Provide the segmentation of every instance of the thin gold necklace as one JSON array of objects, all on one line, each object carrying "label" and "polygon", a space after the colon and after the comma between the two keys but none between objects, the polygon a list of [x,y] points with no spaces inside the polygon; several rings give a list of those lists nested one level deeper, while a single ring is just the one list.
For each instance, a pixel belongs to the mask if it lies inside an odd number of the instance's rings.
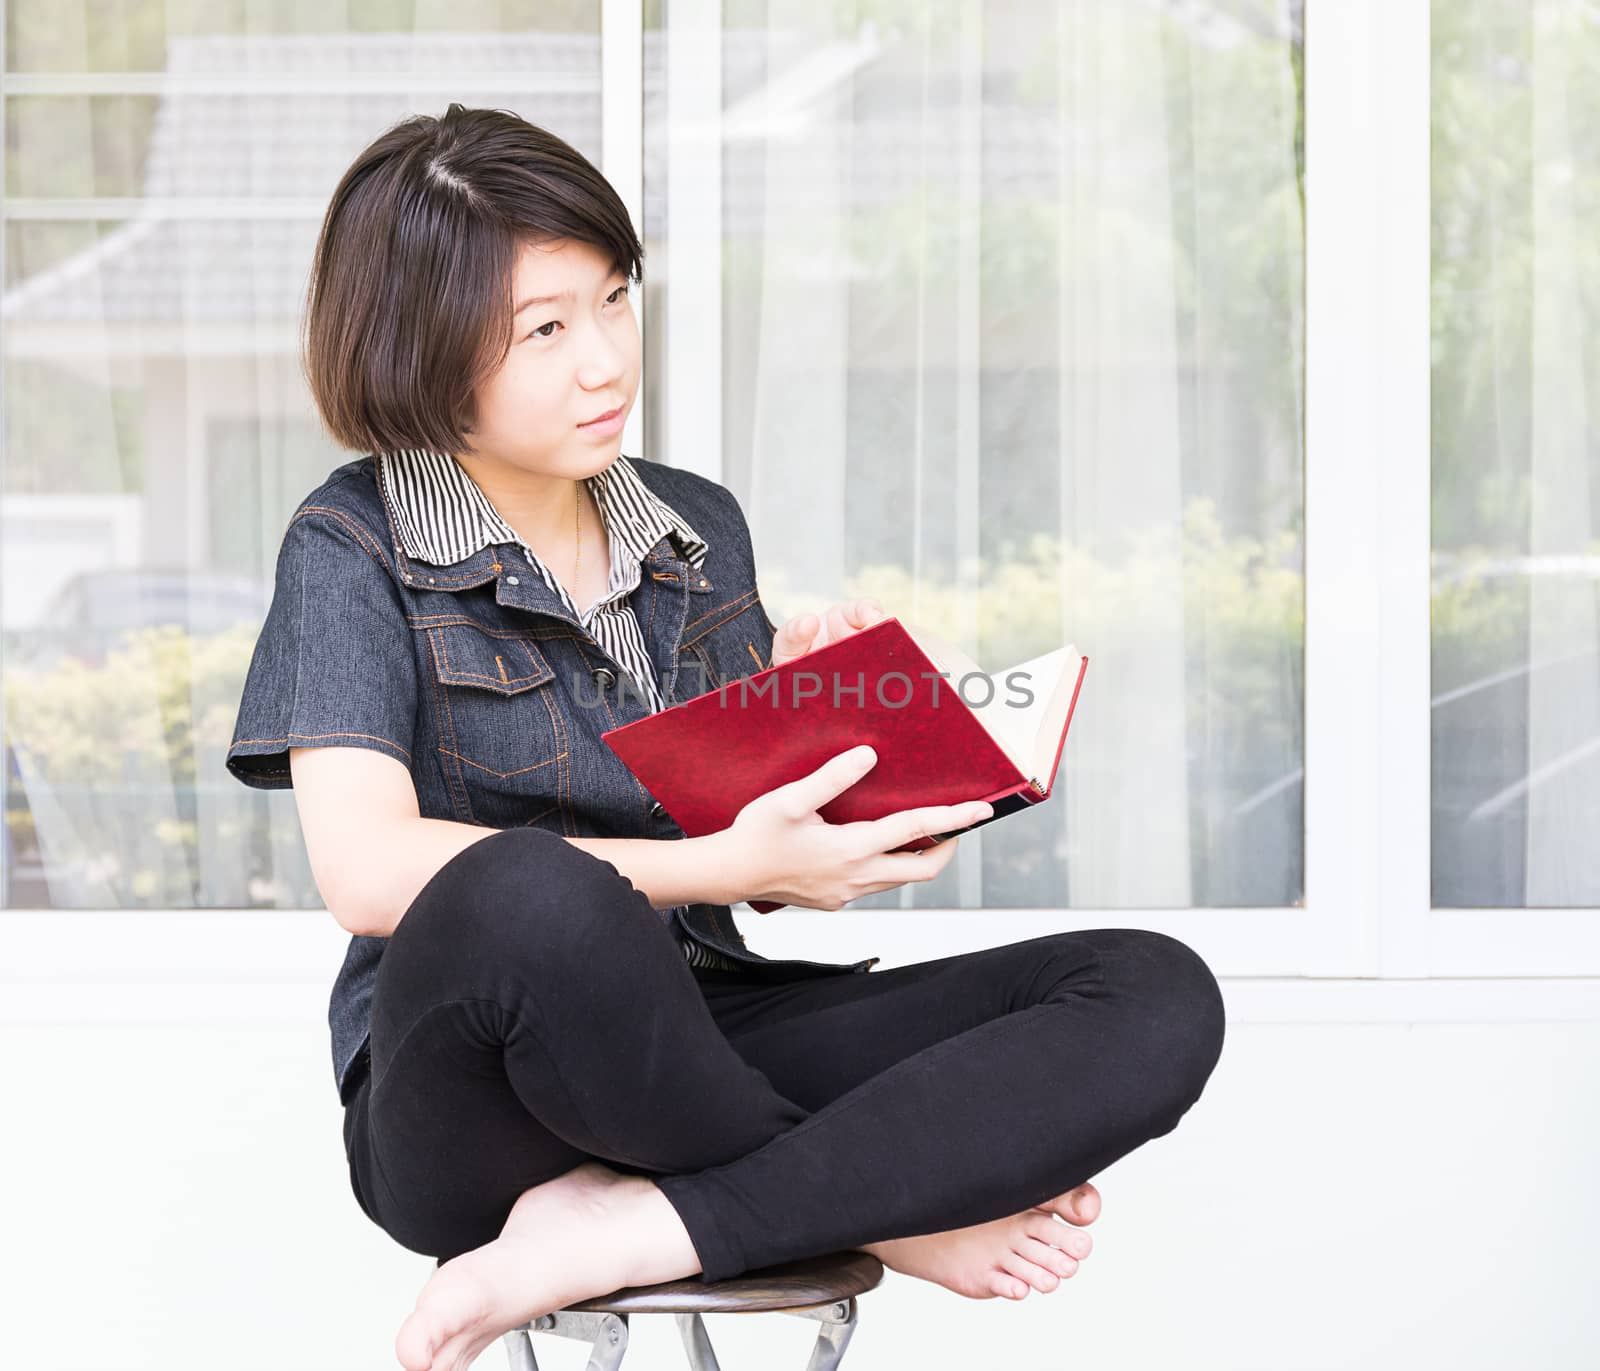
[{"label": "thin gold necklace", "polygon": [[575,538],[576,554],[573,584],[573,591],[575,603],[580,593],[581,545],[581,534],[579,522],[579,516],[582,501],[581,497],[582,491],[581,482],[575,482]]}]

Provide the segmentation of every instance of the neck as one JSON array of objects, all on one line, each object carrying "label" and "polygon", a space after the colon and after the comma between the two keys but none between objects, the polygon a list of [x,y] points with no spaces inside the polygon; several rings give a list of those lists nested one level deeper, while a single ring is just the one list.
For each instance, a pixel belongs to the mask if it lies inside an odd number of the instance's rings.
[{"label": "neck", "polygon": [[525,544],[550,565],[570,567],[575,553],[575,510],[585,538],[589,538],[595,523],[595,499],[586,487],[586,479],[531,472],[502,463],[458,456],[457,460],[499,514]]}]

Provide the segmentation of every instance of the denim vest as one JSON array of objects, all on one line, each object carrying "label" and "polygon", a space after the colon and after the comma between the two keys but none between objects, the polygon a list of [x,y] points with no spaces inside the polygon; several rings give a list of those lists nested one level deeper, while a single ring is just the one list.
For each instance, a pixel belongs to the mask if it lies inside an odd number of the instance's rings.
[{"label": "denim vest", "polygon": [[[258,788],[288,788],[291,746],[358,746],[392,755],[409,767],[422,816],[499,828],[531,824],[565,836],[673,839],[684,833],[601,739],[602,732],[646,716],[650,708],[612,659],[533,570],[516,543],[493,544],[444,567],[412,560],[405,553],[378,485],[378,463],[370,455],[340,466],[295,510],[279,550],[273,598],[252,656],[226,766],[242,782]],[[710,550],[697,571],[671,533],[648,551],[640,584],[630,598],[667,707],[753,673],[770,661],[775,630],[759,599],[749,530],[733,493],[698,473],[619,456],[703,537]],[[370,1058],[368,1029],[372,992],[386,938],[353,934],[328,1005],[333,1064],[341,1101],[348,1103]],[[728,906],[697,902],[664,912],[676,936],[715,950],[756,974],[790,977],[867,971],[879,958],[846,964],[762,957],[748,948]]]}]

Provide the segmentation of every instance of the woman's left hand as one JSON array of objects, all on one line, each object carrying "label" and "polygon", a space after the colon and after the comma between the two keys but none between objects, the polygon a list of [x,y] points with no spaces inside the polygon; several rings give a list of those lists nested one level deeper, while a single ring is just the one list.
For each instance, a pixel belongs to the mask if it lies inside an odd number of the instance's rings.
[{"label": "woman's left hand", "polygon": [[776,666],[837,641],[889,617],[876,599],[863,598],[832,605],[820,616],[810,613],[788,619],[778,629],[774,639],[772,660],[769,666]]}]

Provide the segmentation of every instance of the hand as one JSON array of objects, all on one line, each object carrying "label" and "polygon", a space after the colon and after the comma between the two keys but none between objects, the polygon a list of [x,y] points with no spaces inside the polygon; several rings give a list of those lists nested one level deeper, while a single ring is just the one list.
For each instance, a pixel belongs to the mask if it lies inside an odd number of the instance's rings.
[{"label": "hand", "polygon": [[893,851],[916,839],[969,826],[992,815],[994,807],[986,802],[925,806],[891,813],[876,820],[831,824],[816,810],[860,780],[877,761],[875,752],[867,745],[840,753],[806,776],[762,794],[744,805],[729,828],[711,836],[725,849],[721,855],[739,893],[729,900],[769,900],[814,909],[837,910],[858,897],[937,876],[954,856],[959,834],[914,853]]},{"label": "hand", "polygon": [[775,666],[837,641],[888,617],[879,602],[872,598],[863,598],[830,606],[821,616],[810,613],[787,619],[775,633],[771,666]]}]

